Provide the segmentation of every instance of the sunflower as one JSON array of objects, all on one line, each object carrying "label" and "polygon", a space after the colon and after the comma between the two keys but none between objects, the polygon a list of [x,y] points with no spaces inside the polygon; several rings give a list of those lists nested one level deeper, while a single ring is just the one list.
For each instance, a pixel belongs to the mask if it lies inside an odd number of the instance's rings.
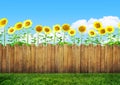
[{"label": "sunflower", "polygon": [[62,25],[62,29],[64,32],[68,32],[70,29],[70,25],[68,24],[64,24]]},{"label": "sunflower", "polygon": [[0,27],[2,27],[6,26],[8,22],[7,18],[2,18],[0,21]]},{"label": "sunflower", "polygon": [[93,30],[89,30],[89,33],[88,31],[89,36],[93,37],[96,36],[96,32]]},{"label": "sunflower", "polygon": [[43,27],[41,25],[37,25],[35,28],[36,32],[40,33],[41,32],[43,31]]},{"label": "sunflower", "polygon": [[98,21],[95,21],[93,25],[96,30],[100,30],[102,27],[102,23]]},{"label": "sunflower", "polygon": [[109,33],[113,33],[114,31],[114,27],[112,26],[107,26],[106,28],[106,32]]},{"label": "sunflower", "polygon": [[106,34],[106,30],[103,28],[102,28],[98,31],[100,35],[105,35]]},{"label": "sunflower", "polygon": [[61,28],[59,24],[58,24],[54,26],[53,27],[54,32],[60,32]]},{"label": "sunflower", "polygon": [[84,25],[82,25],[78,27],[78,31],[81,33],[87,32],[86,31],[86,26]]},{"label": "sunflower", "polygon": [[8,34],[14,34],[15,30],[14,27],[10,27],[8,30]]},{"label": "sunflower", "polygon": [[32,21],[30,20],[25,20],[23,23],[23,27],[26,28],[28,28],[32,26]]},{"label": "sunflower", "polygon": [[74,29],[70,29],[68,32],[70,36],[74,36],[76,34],[76,30]]},{"label": "sunflower", "polygon": [[21,30],[23,26],[22,22],[17,22],[19,23],[16,23],[14,27],[15,27],[15,30]]},{"label": "sunflower", "polygon": [[46,34],[50,34],[51,30],[50,27],[46,26],[43,28],[43,29],[45,33]]},{"label": "sunflower", "polygon": [[118,28],[120,28],[120,21],[118,24]]}]

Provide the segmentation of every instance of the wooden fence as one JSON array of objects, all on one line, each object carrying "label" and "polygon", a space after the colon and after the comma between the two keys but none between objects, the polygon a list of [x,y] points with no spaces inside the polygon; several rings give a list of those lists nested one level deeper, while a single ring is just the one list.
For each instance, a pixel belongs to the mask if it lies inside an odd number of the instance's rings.
[{"label": "wooden fence", "polygon": [[66,45],[62,46],[58,45],[54,46],[51,45],[45,46],[40,45],[38,46],[37,47],[33,45],[29,46],[17,46],[12,47],[8,45],[4,47],[0,45],[0,73],[41,73],[67,73],[65,72],[72,73],[114,73],[112,72],[119,73],[120,71],[120,47],[118,46],[99,46],[101,45],[93,46],[94,45],[84,46],[85,45],[77,46],[76,45],[70,46]]}]

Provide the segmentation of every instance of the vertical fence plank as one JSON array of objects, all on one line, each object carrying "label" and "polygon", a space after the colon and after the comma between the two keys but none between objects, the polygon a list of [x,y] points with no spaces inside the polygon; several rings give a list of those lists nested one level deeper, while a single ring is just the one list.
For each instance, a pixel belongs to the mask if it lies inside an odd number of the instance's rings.
[{"label": "vertical fence plank", "polygon": [[31,71],[31,67],[30,66],[31,62],[30,57],[31,59],[30,50],[30,46],[27,46],[27,57],[26,55],[27,59],[27,62],[26,60],[27,64],[27,72],[30,73]]},{"label": "vertical fence plank", "polygon": [[17,73],[22,72],[22,47],[21,46],[15,45],[14,48],[14,72]]},{"label": "vertical fence plank", "polygon": [[43,49],[42,51],[42,45],[40,43],[40,45],[36,47],[36,72],[38,73],[42,72],[42,58],[43,56],[42,55],[43,51],[42,53]]},{"label": "vertical fence plank", "polygon": [[50,73],[51,71],[51,44],[48,44],[47,49],[47,70],[48,68],[47,72]]},{"label": "vertical fence plank", "polygon": [[101,46],[100,45],[96,45],[95,48],[94,53],[95,51],[94,55],[96,59],[95,58],[96,62],[95,69],[96,67],[95,72],[99,73],[97,72],[100,72],[100,66],[101,68],[100,63],[101,60],[100,59],[101,54],[100,53]]},{"label": "vertical fence plank", "polygon": [[[92,72],[96,72],[96,59],[97,59],[95,55],[95,50],[96,50],[98,49],[95,49],[95,46],[93,45],[91,45],[91,60],[90,58],[91,62],[91,66]],[[99,48],[98,51],[99,50],[100,50]],[[100,56],[100,55],[99,54],[99,56]],[[99,58],[98,57],[98,59],[99,59]]]},{"label": "vertical fence plank", "polygon": [[1,61],[2,61],[2,72],[5,73],[7,72],[7,64],[6,60],[7,62],[6,53],[6,46],[3,46],[3,53]]},{"label": "vertical fence plank", "polygon": [[68,52],[68,72],[70,72],[71,74],[72,70],[72,46],[68,46],[69,51]]},{"label": "vertical fence plank", "polygon": [[34,44],[32,44],[31,47],[31,61],[32,59],[31,64],[32,73],[36,72],[35,71],[35,64],[36,60],[35,62],[36,58],[35,60],[36,56],[36,48]]},{"label": "vertical fence plank", "polygon": [[60,49],[61,48],[58,44],[57,55],[56,54],[57,58],[57,61],[58,73],[62,72],[61,71],[60,66],[61,68],[61,57],[60,59],[61,55],[60,52],[61,54]]},{"label": "vertical fence plank", "polygon": [[64,46],[64,72],[66,73],[68,70],[68,66],[67,65],[68,61],[67,56],[68,58],[68,45],[66,43]]},{"label": "vertical fence plank", "polygon": [[2,71],[2,57],[3,51],[2,53],[3,49],[3,47],[0,43],[0,74]]},{"label": "vertical fence plank", "polygon": [[16,74],[17,70],[17,63],[18,65],[17,58],[17,49],[18,45],[15,45],[14,48],[14,71]]},{"label": "vertical fence plank", "polygon": [[[84,55],[83,51],[82,47],[83,49],[83,45],[80,45],[80,72],[83,73],[83,66],[84,68],[83,63],[84,63],[83,58],[83,53]],[[76,57],[76,59],[77,59],[77,58]],[[76,65],[77,65],[77,64],[76,63]]]},{"label": "vertical fence plank", "polygon": [[13,46],[11,47],[10,45],[10,73],[14,73],[14,47]]},{"label": "vertical fence plank", "polygon": [[112,56],[113,58],[112,54],[113,56],[112,50],[112,46],[108,46],[107,44],[105,51],[105,56],[106,60],[105,58],[106,64],[106,72],[108,73],[113,71],[113,60]]},{"label": "vertical fence plank", "polygon": [[[85,70],[85,63],[87,62],[84,62],[85,58],[85,49],[84,51],[85,47],[86,46],[82,45],[80,47],[80,59],[81,57],[80,66],[80,71],[82,74]],[[78,50],[78,49],[77,48],[77,50]]]},{"label": "vertical fence plank", "polygon": [[[39,54],[38,52],[39,57],[38,61],[40,66],[40,68],[39,68],[41,73],[45,72],[44,71],[43,69],[44,67],[44,61],[43,63],[44,60],[43,51],[44,53],[43,46],[44,45],[40,44],[39,48],[39,52],[38,50]],[[37,57],[36,58],[37,60]]]},{"label": "vertical fence plank", "polygon": [[72,48],[72,57],[73,63],[71,64],[73,64],[72,68],[72,72],[75,73],[76,71],[76,55],[75,48],[76,50],[76,45],[73,45]]},{"label": "vertical fence plank", "polygon": [[[20,46],[17,48],[18,54],[17,53],[18,57],[17,55],[18,67],[18,72],[22,72],[22,60],[23,62],[22,58],[23,60],[22,55],[23,57],[22,52],[22,46]],[[17,67],[17,66],[16,65],[16,67]]]},{"label": "vertical fence plank", "polygon": [[113,45],[113,72],[117,73],[119,68],[119,61],[118,56],[119,58],[119,52],[120,52],[118,48],[119,47],[115,45],[114,47]]},{"label": "vertical fence plank", "polygon": [[43,68],[45,73],[47,73],[47,69],[48,71],[47,66],[48,68],[47,61],[47,57],[48,59],[47,54],[47,46],[43,46],[44,55],[43,53],[44,61],[44,67]]},{"label": "vertical fence plank", "polygon": [[55,46],[52,46],[51,51],[51,72],[54,73],[55,71]]},{"label": "vertical fence plank", "polygon": [[100,56],[101,60],[100,64],[101,63],[100,67],[101,66],[100,70],[101,68],[101,71],[99,72],[104,73],[106,68],[105,67],[105,46],[101,46]]},{"label": "vertical fence plank", "polygon": [[22,58],[23,59],[22,66],[22,72],[26,73],[27,71],[27,46],[25,45],[23,45],[22,48],[23,53]]},{"label": "vertical fence plank", "polygon": [[81,53],[80,49],[81,51],[81,46],[75,46],[75,50],[74,54],[75,52],[76,62],[76,72],[79,73],[80,73],[80,59],[81,61],[80,57],[81,57],[80,51]]},{"label": "vertical fence plank", "polygon": [[7,67],[6,71],[7,69],[7,73],[10,73],[10,59],[11,55],[10,57],[11,48],[10,50],[10,45],[6,45],[6,69]]},{"label": "vertical fence plank", "polygon": [[89,59],[88,54],[89,56],[88,51],[88,46],[84,46],[84,61],[85,59],[84,68],[84,72],[87,73],[89,68],[88,67],[89,63]]},{"label": "vertical fence plank", "polygon": [[58,48],[59,50],[59,45],[56,45],[55,48],[55,72],[56,74],[59,70],[59,62],[58,57],[59,53]]},{"label": "vertical fence plank", "polygon": [[96,61],[94,59],[94,49],[92,44],[90,44],[88,48],[88,52],[89,56],[88,54],[89,60],[89,73],[92,73],[94,70],[94,62],[92,61]]},{"label": "vertical fence plank", "polygon": [[60,46],[60,51],[61,55],[60,53],[61,61],[61,69],[60,67],[61,71],[59,72],[63,72],[64,70],[64,66],[63,68],[64,64],[64,47],[62,46]]}]

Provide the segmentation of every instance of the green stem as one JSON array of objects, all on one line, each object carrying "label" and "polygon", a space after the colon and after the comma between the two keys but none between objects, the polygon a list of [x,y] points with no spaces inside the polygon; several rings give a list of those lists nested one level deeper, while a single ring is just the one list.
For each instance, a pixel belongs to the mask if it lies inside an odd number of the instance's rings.
[{"label": "green stem", "polygon": [[47,34],[45,34],[45,45],[47,45]]},{"label": "green stem", "polygon": [[65,42],[65,33],[64,31],[63,42],[64,44]]},{"label": "green stem", "polygon": [[56,31],[54,34],[54,46],[56,42]]},{"label": "green stem", "polygon": [[37,45],[39,45],[39,33],[37,33]]},{"label": "green stem", "polygon": [[5,26],[4,29],[4,47],[6,44],[6,35]]},{"label": "green stem", "polygon": [[75,43],[75,36],[73,36],[74,40],[74,45]]},{"label": "green stem", "polygon": [[82,32],[81,34],[81,46],[82,44]]},{"label": "green stem", "polygon": [[29,35],[28,30],[27,28],[27,30],[27,44],[30,44],[28,43],[29,37],[28,33]]},{"label": "green stem", "polygon": [[103,44],[101,42],[103,41],[102,38],[102,34],[100,37],[100,41],[101,41],[100,44]]},{"label": "green stem", "polygon": [[75,36],[72,36],[73,40],[73,44],[75,44]]}]

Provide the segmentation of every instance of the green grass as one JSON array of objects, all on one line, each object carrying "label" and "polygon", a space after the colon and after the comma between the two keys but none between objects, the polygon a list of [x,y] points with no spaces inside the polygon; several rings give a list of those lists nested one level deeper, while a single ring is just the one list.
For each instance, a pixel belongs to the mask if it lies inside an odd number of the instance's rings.
[{"label": "green grass", "polygon": [[120,85],[120,74],[0,74],[0,85]]}]

